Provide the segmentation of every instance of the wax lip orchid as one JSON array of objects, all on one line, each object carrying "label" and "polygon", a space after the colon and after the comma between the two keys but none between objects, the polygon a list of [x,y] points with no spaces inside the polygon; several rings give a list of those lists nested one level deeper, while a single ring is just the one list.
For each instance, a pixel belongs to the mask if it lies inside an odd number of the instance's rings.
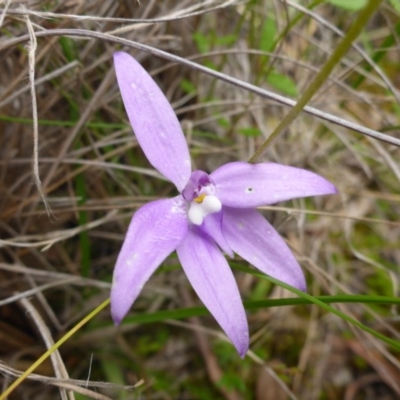
[{"label": "wax lip orchid", "polygon": [[197,294],[228,336],[242,357],[246,354],[249,344],[247,319],[235,279],[222,251],[232,257],[234,252],[264,273],[302,290],[306,289],[305,278],[299,265],[288,247],[278,233],[255,208],[261,206],[295,198],[336,193],[334,185],[318,175],[305,170],[273,163],[250,164],[245,162],[232,162],[222,166],[210,174],[197,170],[192,172],[189,151],[178,120],[170,104],[157,85],[139,63],[127,53],[117,52],[114,57],[117,78],[125,108],[139,144],[153,167],[175,184],[180,194],[173,198],[154,201],[142,206],[133,216],[115,267],[111,295],[111,311],[114,322],[118,325],[129,310],[145,283],[161,263],[175,250],[189,280]]}]

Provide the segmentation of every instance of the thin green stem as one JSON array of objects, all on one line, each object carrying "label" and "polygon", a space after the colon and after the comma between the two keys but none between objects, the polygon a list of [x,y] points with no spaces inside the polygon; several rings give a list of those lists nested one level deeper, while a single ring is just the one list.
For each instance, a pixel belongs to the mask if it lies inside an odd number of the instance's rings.
[{"label": "thin green stem", "polygon": [[[243,302],[245,309],[250,310],[257,310],[263,308],[269,308],[285,306],[290,306],[309,305],[313,304],[317,301],[326,304],[349,304],[353,303],[364,304],[389,305],[400,305],[400,298],[383,296],[357,295],[347,295],[346,294],[331,296],[312,296],[313,300],[303,297],[293,298],[270,299],[247,301]],[[195,316],[202,316],[209,315],[208,309],[204,307],[193,307],[189,308],[185,308],[169,310],[164,310],[151,313],[146,313],[127,316],[122,323],[123,325],[136,324],[144,324],[160,322],[168,320],[176,320],[183,319]],[[249,272],[246,268],[244,272]],[[106,326],[110,325],[107,322]]]},{"label": "thin green stem", "polygon": [[326,302],[316,297],[310,295],[302,291],[272,277],[252,270],[248,268],[237,265],[232,267],[237,270],[245,272],[265,280],[267,280],[292,292],[301,298],[309,301],[314,304],[315,304],[339,317],[353,325],[361,329],[388,344],[392,346],[397,350],[400,350],[400,341],[389,338],[382,334],[372,329],[349,316],[332,307]]},{"label": "thin green stem", "polygon": [[364,8],[358,15],[355,21],[320,71],[305,91],[297,103],[286,116],[272,133],[248,161],[251,163],[257,162],[271,144],[294,120],[328,78],[333,69],[340,61],[355,40],[361,32],[366,24],[377,9],[382,1],[383,0],[370,0]]},{"label": "thin green stem", "polygon": [[[299,298],[270,299],[244,302],[245,308],[249,310],[264,308],[283,306],[292,306],[316,304],[377,337],[378,337],[399,350],[400,343],[384,336],[329,306],[329,304],[336,303],[386,304],[396,305],[400,305],[400,299],[395,297],[377,296],[355,295],[317,296],[318,297],[311,296],[279,281],[265,275],[244,267],[235,266],[235,269],[257,276],[263,279],[269,280],[297,294]],[[142,324],[160,322],[170,319],[181,319],[196,316],[208,315],[209,311],[204,307],[194,307],[175,310],[168,310],[147,314],[142,314],[126,317],[123,324],[127,324],[138,323]],[[54,350],[58,348],[64,343],[85,324],[102,310],[109,304],[110,300],[107,299],[75,326],[47,351],[10,386],[4,393],[0,395],[0,400],[4,400],[14,389],[46,359],[47,359]]]},{"label": "thin green stem", "polygon": [[[83,125],[89,128],[112,129],[124,129],[128,128],[128,124],[117,123],[95,122],[88,122]],[[38,119],[38,125],[49,126],[72,127],[76,125],[76,121],[48,120],[42,120]],[[28,118],[13,117],[6,115],[0,115],[0,121],[12,122],[24,124],[32,124],[34,119]]]}]

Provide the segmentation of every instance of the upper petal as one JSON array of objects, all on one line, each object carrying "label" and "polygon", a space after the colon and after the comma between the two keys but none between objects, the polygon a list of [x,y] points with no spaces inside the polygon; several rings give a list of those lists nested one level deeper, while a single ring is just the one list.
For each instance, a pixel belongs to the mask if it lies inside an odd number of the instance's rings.
[{"label": "upper petal", "polygon": [[261,271],[269,275],[301,290],[306,290],[306,285],[304,275],[298,263],[289,248],[279,234],[257,210],[249,209],[236,209],[225,207],[223,209],[224,216],[222,225],[224,236],[232,249],[235,252]]},{"label": "upper petal", "polygon": [[314,173],[303,169],[272,163],[251,164],[244,162],[233,162],[224,165],[209,175],[215,184],[216,193],[222,204],[228,206],[238,208],[247,208],[270,204],[295,198],[336,193],[336,187],[325,179]]},{"label": "upper petal", "polygon": [[151,77],[135,59],[125,52],[118,52],[113,55],[117,79],[126,111],[139,143],[151,164],[162,174],[176,185],[179,191],[182,191],[190,176],[191,170],[191,165],[189,152],[184,135],[178,120],[170,104],[158,86]]},{"label": "upper petal", "polygon": [[233,343],[241,357],[245,355],[248,349],[249,343],[248,326],[245,312],[235,279],[229,266],[226,260],[216,245],[208,236],[201,233],[198,228],[192,226],[188,231],[187,235],[177,249],[177,253],[183,268],[188,278],[194,289],[202,301],[212,314]]},{"label": "upper petal", "polygon": [[186,213],[182,197],[178,197],[151,202],[142,207],[135,213],[128,230],[114,270],[113,283],[111,291],[111,311],[114,322],[118,325],[126,314],[147,280],[168,255],[175,250],[186,234],[188,228]]}]

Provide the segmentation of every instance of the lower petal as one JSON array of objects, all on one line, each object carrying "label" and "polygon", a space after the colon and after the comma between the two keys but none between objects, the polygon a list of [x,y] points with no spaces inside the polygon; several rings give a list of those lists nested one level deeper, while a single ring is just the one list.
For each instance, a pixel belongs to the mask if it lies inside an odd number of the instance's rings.
[{"label": "lower petal", "polygon": [[222,211],[217,213],[211,214],[205,218],[203,223],[199,229],[203,230],[207,234],[212,238],[215,242],[229,257],[233,258],[234,254],[232,250],[226,240],[223,234],[222,229],[222,223],[223,215]]},{"label": "lower petal", "polygon": [[223,207],[224,218],[223,219],[223,233],[232,250],[262,272],[284,282],[301,290],[306,290],[306,285],[304,275],[297,261],[289,248],[279,234],[265,218],[255,209],[236,209],[227,207]]},{"label": "lower petal", "polygon": [[187,235],[177,249],[178,257],[187,276],[195,291],[228,336],[236,348],[242,358],[248,350],[249,340],[247,319],[237,285],[232,272],[226,260],[217,246],[208,236],[203,234],[197,227],[191,227],[188,231]]},{"label": "lower petal", "polygon": [[114,322],[119,324],[130,308],[145,283],[167,256],[176,249],[186,234],[188,226],[185,207],[181,195],[172,199],[168,199],[151,202],[142,207],[135,213],[128,230],[114,270],[113,281],[111,292],[111,311]]}]

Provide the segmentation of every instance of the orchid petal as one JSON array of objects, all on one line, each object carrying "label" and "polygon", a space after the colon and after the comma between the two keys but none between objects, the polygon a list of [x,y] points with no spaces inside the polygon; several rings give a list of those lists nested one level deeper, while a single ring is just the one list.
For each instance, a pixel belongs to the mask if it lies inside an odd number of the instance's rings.
[{"label": "orchid petal", "polygon": [[170,104],[158,86],[150,76],[136,60],[128,54],[123,52],[116,52],[114,56],[114,62],[118,82],[125,108],[138,141],[149,161],[159,172],[175,184],[180,193],[191,175],[191,167],[189,151],[179,122]]},{"label": "orchid petal", "polygon": [[275,203],[291,199],[319,195],[331,194],[337,192],[335,186],[315,173],[306,170],[273,163],[269,163],[251,164],[243,162],[233,162],[224,165],[213,172],[210,176],[215,185],[217,195],[223,205],[236,208],[248,208]]},{"label": "orchid petal", "polygon": [[242,358],[248,350],[249,342],[247,319],[237,285],[231,270],[226,260],[214,242],[208,236],[203,234],[198,228],[192,226],[188,231],[187,235],[177,249],[178,257],[189,280],[199,297],[215,318],[232,342],[236,348]]},{"label": "orchid petal", "polygon": [[279,234],[272,226],[257,210],[251,209],[235,209],[224,206],[223,231],[224,235],[231,248],[238,254],[247,261],[262,272],[299,289],[305,291],[306,287],[305,279],[301,268],[289,248]]},{"label": "orchid petal", "polygon": [[115,267],[111,295],[111,311],[114,322],[119,324],[130,308],[145,283],[167,256],[176,249],[186,234],[187,230],[187,222],[185,206],[182,197],[178,196],[174,198],[155,201],[149,203],[139,209],[134,215],[129,227]]},{"label": "orchid petal", "polygon": [[205,218],[203,223],[200,229],[210,236],[216,243],[229,257],[233,258],[234,254],[228,243],[225,238],[222,231],[222,226],[223,212],[218,212],[216,213],[210,214]]}]

